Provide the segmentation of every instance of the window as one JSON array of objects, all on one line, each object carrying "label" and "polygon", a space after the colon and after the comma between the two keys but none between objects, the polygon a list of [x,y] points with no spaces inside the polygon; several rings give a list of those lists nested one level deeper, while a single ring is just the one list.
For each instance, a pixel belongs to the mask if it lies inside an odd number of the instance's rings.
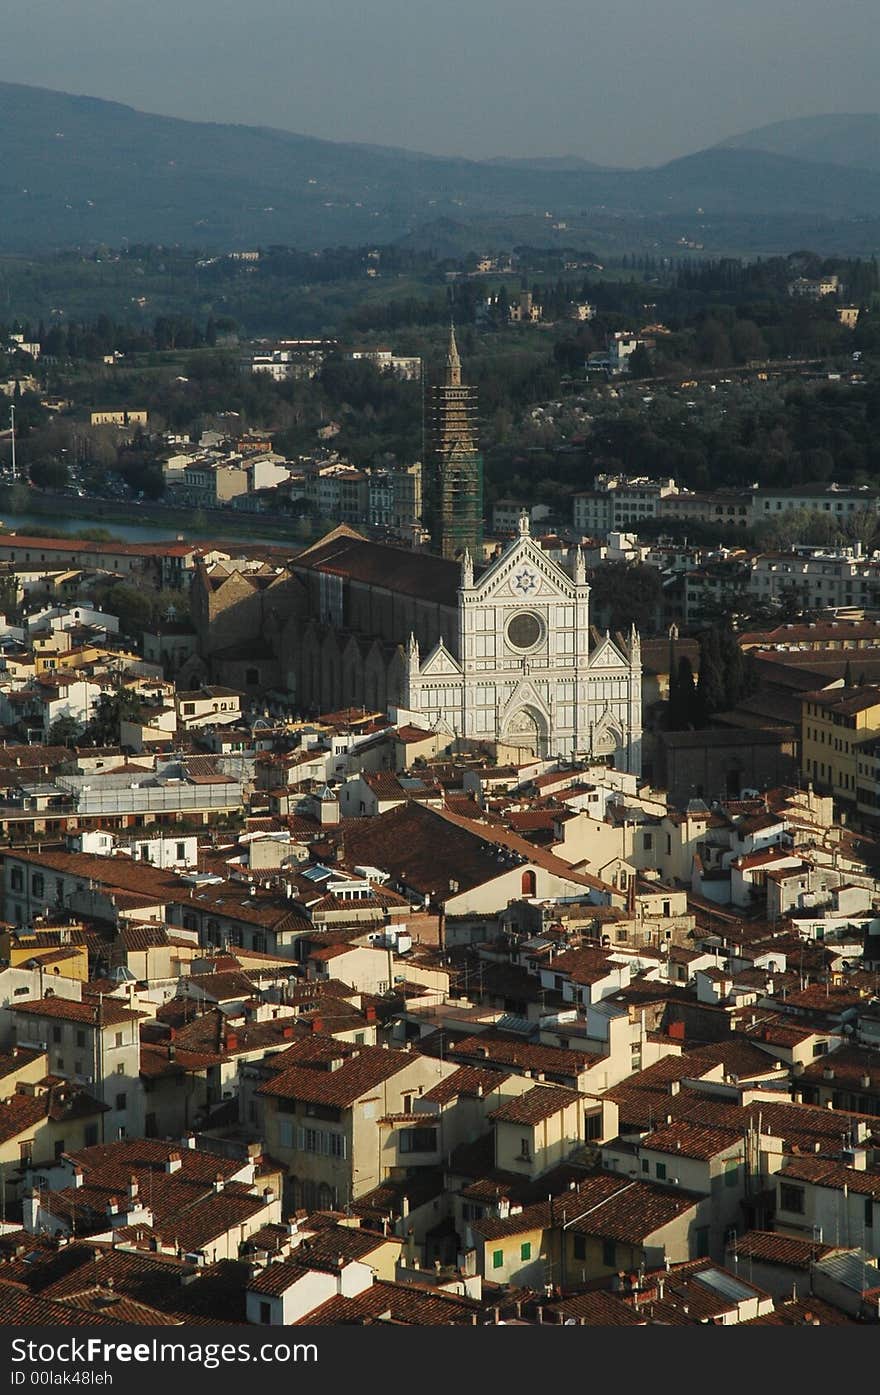
[{"label": "window", "polygon": [[259,1305],[259,1320],[262,1325],[269,1325],[271,1322],[271,1304],[268,1302],[261,1301]]},{"label": "window", "polygon": [[12,868],[10,884],[13,891],[21,891],[24,887],[23,872],[21,867],[16,866]]},{"label": "window", "polygon": [[85,1047],[86,1043],[86,1034],[84,1030],[78,1029],[76,1032],[76,1045],[79,1047]]},{"label": "window", "polygon": [[522,895],[525,897],[536,897],[536,876],[534,871],[527,870],[522,873],[521,886]]},{"label": "window", "polygon": [[697,1258],[707,1257],[709,1254],[709,1244],[710,1232],[708,1226],[695,1228],[694,1237],[695,1250]]},{"label": "window", "polygon": [[20,1165],[29,1167],[32,1163],[33,1147],[33,1140],[28,1140],[19,1144],[19,1155]]},{"label": "window", "polygon": [[62,1039],[62,1029],[60,1025],[57,1024],[52,1026],[52,1039],[53,1043],[60,1043]]},{"label": "window", "polygon": [[93,1123],[85,1126],[84,1131],[84,1147],[90,1147],[96,1145],[98,1141],[98,1125]]},{"label": "window", "polygon": [[648,1158],[641,1159],[641,1171],[648,1174],[650,1165]]},{"label": "window", "polygon": [[602,1115],[601,1110],[593,1113],[587,1113],[585,1116],[585,1139],[587,1142],[600,1140],[602,1133]]},{"label": "window", "polygon": [[528,1261],[531,1257],[531,1242],[522,1242],[520,1249],[520,1255],[521,1261]]},{"label": "window", "polygon": [[59,1160],[65,1151],[65,1145],[63,1137],[62,1139],[56,1140],[54,1144],[54,1156],[55,1160]]},{"label": "window", "polygon": [[298,1142],[301,1150],[321,1155],[343,1159],[347,1156],[345,1135],[335,1132],[307,1127],[298,1130]]},{"label": "window", "polygon": [[126,1109],[127,1103],[127,1096],[125,1092],[116,1093],[115,1102],[115,1109],[118,1111],[122,1111]]},{"label": "window", "polygon": [[42,898],[44,893],[44,879],[42,874],[34,873],[31,880],[32,894],[38,898]]},{"label": "window", "polygon": [[121,1047],[123,1044],[123,1033],[120,1031],[115,1033],[114,1044],[115,1047]]},{"label": "window", "polygon": [[865,1197],[864,1210],[864,1222],[865,1228],[873,1228],[873,1200],[871,1196]]},{"label": "window", "polygon": [[804,1187],[781,1183],[780,1188],[780,1208],[785,1211],[796,1214],[804,1214],[805,1208],[805,1194]]},{"label": "window", "polygon": [[176,857],[178,861],[185,861],[185,844],[179,841],[176,845]]},{"label": "window", "polygon": [[116,1075],[125,1075],[125,1066],[124,1062],[119,1062],[116,1067]]},{"label": "window", "polygon": [[612,1269],[616,1268],[616,1243],[612,1240],[604,1240],[602,1246],[602,1262],[604,1266]]},{"label": "window", "polygon": [[521,1160],[530,1161],[532,1160],[530,1137],[524,1136],[520,1140],[520,1152],[518,1156]]},{"label": "window", "polygon": [[667,1175],[667,1168],[665,1163],[658,1162],[656,1165],[656,1176],[658,1180],[665,1180]]},{"label": "window", "polygon": [[436,1128],[407,1128],[400,1131],[400,1151],[409,1153],[430,1152],[436,1150],[437,1134]]},{"label": "window", "polygon": [[643,836],[643,845],[646,852],[652,850],[653,844],[653,833],[645,832]]},{"label": "window", "polygon": [[573,1254],[575,1259],[582,1261],[586,1259],[586,1238],[582,1235],[575,1234],[573,1238]]},{"label": "window", "polygon": [[493,1252],[492,1259],[492,1269],[500,1269],[503,1265],[503,1250],[497,1250]]}]

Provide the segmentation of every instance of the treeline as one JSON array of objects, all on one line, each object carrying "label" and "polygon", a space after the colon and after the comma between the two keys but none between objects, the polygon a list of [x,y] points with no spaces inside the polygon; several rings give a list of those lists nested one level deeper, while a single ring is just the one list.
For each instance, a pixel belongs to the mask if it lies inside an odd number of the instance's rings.
[{"label": "treeline", "polygon": [[81,360],[97,362],[116,351],[126,354],[214,347],[222,336],[235,331],[235,322],[227,318],[209,318],[203,326],[187,315],[165,315],[157,317],[149,328],[137,327],[102,314],[92,321],[52,325],[48,327],[41,321],[35,328],[31,323],[15,321],[10,325],[0,325],[0,342],[5,342],[12,333],[21,333],[26,341],[39,343],[42,356],[59,360]]}]

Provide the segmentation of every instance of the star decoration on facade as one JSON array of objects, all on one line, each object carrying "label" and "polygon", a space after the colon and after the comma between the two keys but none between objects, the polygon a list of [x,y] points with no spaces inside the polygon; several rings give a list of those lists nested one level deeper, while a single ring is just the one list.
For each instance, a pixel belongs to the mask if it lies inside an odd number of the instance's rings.
[{"label": "star decoration on facade", "polygon": [[537,584],[537,580],[534,574],[524,567],[515,577],[514,582],[516,588],[524,594],[528,594],[536,588]]}]

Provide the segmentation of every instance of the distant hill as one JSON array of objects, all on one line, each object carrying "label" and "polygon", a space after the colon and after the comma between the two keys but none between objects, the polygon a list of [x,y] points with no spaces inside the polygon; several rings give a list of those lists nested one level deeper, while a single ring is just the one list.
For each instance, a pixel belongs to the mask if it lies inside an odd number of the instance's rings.
[{"label": "distant hill", "polygon": [[495,156],[482,162],[487,165],[512,169],[531,169],[547,171],[597,171],[612,168],[572,155],[564,156],[514,157]]},{"label": "distant hill", "polygon": [[808,229],[818,222],[880,218],[880,167],[847,168],[843,163],[810,161],[787,153],[726,144],[656,168],[637,170],[606,169],[575,157],[483,161],[445,159],[393,148],[330,142],[275,129],[191,122],[143,113],[118,103],[0,82],[0,250],[33,250],[129,242],[176,243],[213,250],[282,243],[306,248],[391,242],[444,222],[477,230],[499,220],[601,217],[622,228],[639,226],[644,219],[681,220],[676,236],[699,219],[798,219]]},{"label": "distant hill", "polygon": [[721,143],[721,148],[734,148],[758,150],[797,159],[864,169],[880,170],[880,114],[828,114],[788,120],[764,126],[730,138]]}]

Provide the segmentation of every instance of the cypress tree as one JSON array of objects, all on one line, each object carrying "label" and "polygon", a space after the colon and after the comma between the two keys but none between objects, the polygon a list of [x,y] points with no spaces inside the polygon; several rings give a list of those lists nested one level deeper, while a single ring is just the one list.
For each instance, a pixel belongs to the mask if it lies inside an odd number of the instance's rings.
[{"label": "cypress tree", "polygon": [[697,713],[700,724],[705,724],[712,715],[724,707],[726,698],[724,679],[724,663],[717,629],[713,627],[703,632],[700,638],[700,669],[697,687]]}]

